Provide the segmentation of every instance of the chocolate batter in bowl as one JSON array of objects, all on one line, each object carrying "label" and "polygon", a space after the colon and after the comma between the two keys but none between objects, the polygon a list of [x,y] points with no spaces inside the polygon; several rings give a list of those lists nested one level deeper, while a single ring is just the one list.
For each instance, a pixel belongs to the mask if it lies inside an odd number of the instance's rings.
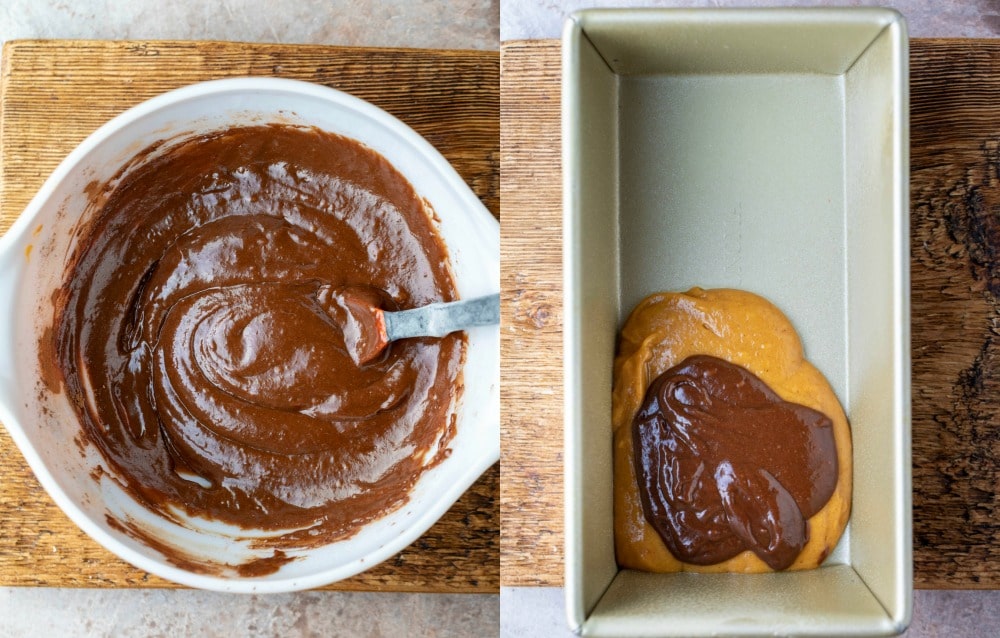
[{"label": "chocolate batter in bowl", "polygon": [[[33,340],[21,338],[18,349],[36,343],[30,378],[37,380],[23,409],[0,397],[22,432],[14,436],[42,482],[67,513],[98,541],[143,569],[189,585],[236,591],[279,591],[315,586],[357,573],[400,550],[430,526],[499,455],[498,330],[494,327],[439,338],[394,342],[383,357],[359,368],[347,356],[342,332],[321,291],[340,286],[368,286],[395,309],[495,292],[499,284],[498,225],[446,162],[417,135],[371,105],[322,87],[280,80],[230,80],[189,87],[139,106],[99,131],[64,162],[6,238],[0,256],[17,272],[15,330],[28,335],[40,316],[53,318]],[[24,258],[26,243],[34,243],[33,258],[19,265]]]}]

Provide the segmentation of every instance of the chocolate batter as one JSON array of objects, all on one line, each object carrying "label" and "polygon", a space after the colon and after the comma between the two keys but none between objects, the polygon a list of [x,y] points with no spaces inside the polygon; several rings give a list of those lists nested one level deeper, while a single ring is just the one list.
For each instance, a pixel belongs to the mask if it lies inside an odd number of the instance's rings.
[{"label": "chocolate batter", "polygon": [[282,547],[302,547],[352,535],[363,524],[401,506],[422,471],[445,457],[453,429],[451,409],[459,391],[465,336],[395,341],[376,359],[360,366],[351,359],[343,325],[326,302],[330,291],[357,286],[373,292],[389,310],[457,299],[444,247],[414,189],[383,157],[353,141],[313,129],[273,125],[233,129],[147,149],[150,161],[123,177],[80,239],[78,256],[68,272],[56,313],[56,361],[86,432],[136,496],[168,519],[171,507],[245,528],[300,530],[262,543]]},{"label": "chocolate batter", "polygon": [[326,287],[320,291],[319,298],[320,302],[337,321],[342,328],[346,348],[353,361],[360,366],[364,365],[378,357],[389,343],[384,315],[382,311],[386,303],[379,291],[369,288],[353,286],[339,289]]},{"label": "chocolate batter", "polygon": [[644,515],[676,558],[697,565],[714,565],[750,549],[774,570],[789,568],[809,539],[808,519],[820,510],[833,494],[839,474],[832,421],[819,411],[783,400],[749,370],[714,357],[700,355],[689,357],[654,380],[633,423],[634,463]]}]

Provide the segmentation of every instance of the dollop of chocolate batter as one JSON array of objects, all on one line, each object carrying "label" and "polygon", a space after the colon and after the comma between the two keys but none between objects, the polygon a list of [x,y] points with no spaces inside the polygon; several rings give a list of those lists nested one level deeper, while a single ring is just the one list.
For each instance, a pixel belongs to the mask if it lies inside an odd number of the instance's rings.
[{"label": "dollop of chocolate batter", "polygon": [[345,288],[335,289],[328,286],[320,290],[318,300],[342,328],[346,348],[353,361],[360,366],[364,365],[378,357],[389,342],[384,315],[382,311],[386,303],[380,291],[370,288],[353,286]]},{"label": "dollop of chocolate batter", "polygon": [[55,322],[57,364],[85,431],[134,494],[162,515],[172,519],[171,508],[250,529],[299,530],[261,543],[302,547],[352,535],[360,526],[399,507],[423,471],[446,456],[454,428],[452,409],[460,389],[466,338],[458,333],[441,339],[412,339],[391,344],[378,358],[360,366],[351,359],[343,325],[324,302],[326,291],[351,287],[373,290],[389,310],[457,299],[444,246],[423,203],[406,179],[380,155],[352,140],[313,129],[283,125],[237,128],[159,145],[142,152],[150,159],[109,188],[105,203],[78,241],[79,253],[67,272]]},{"label": "dollop of chocolate batter", "polygon": [[634,461],[644,515],[677,559],[700,566],[724,562],[749,548],[775,571],[790,567],[809,539],[808,519],[820,510],[833,494],[839,474],[832,421],[819,411],[782,400],[769,386],[746,369],[712,356],[691,356],[654,379],[633,422]]}]

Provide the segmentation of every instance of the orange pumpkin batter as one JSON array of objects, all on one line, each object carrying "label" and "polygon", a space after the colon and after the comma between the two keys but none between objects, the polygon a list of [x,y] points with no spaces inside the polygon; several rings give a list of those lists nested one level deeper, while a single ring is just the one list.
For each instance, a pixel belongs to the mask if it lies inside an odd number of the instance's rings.
[{"label": "orange pumpkin batter", "polygon": [[621,567],[654,572],[698,571],[756,573],[774,571],[757,555],[749,549],[714,565],[696,565],[676,559],[644,515],[634,466],[633,423],[651,383],[660,375],[693,355],[709,355],[744,368],[769,386],[781,399],[821,412],[831,420],[836,451],[837,483],[827,503],[808,519],[808,540],[788,570],[817,568],[836,545],[845,528],[851,509],[852,467],[851,436],[846,416],[828,382],[814,366],[804,359],[801,342],[790,322],[771,302],[751,293],[730,289],[706,290],[695,288],[685,293],[660,293],[649,296],[634,309],[622,330],[614,371],[613,416],[615,456],[615,536],[617,560]]}]

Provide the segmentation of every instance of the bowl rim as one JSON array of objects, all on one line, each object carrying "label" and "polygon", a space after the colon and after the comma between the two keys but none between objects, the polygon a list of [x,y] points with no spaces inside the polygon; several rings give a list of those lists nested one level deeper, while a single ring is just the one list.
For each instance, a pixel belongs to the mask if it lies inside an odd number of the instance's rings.
[{"label": "bowl rim", "polygon": [[[486,428],[497,431],[496,441],[484,444],[480,453],[470,460],[451,456],[437,467],[463,464],[455,479],[445,483],[436,498],[422,511],[414,511],[403,531],[371,552],[344,564],[302,576],[274,578],[274,574],[262,577],[219,576],[195,573],[172,565],[165,558],[155,559],[141,553],[102,528],[67,495],[41,458],[18,419],[4,401],[0,400],[0,419],[42,486],[59,507],[80,529],[110,552],[140,569],[182,585],[208,590],[239,593],[281,593],[319,587],[356,575],[382,562],[405,548],[426,532],[500,456],[499,415],[488,412]],[[499,243],[499,223],[440,152],[409,126],[375,105],[337,89],[304,81],[269,77],[246,77],[214,80],[192,84],[157,95],[126,110],[99,127],[72,150],[53,171],[0,240],[0,279],[11,278],[14,291],[21,287],[24,268],[23,260],[8,259],[13,265],[3,263],[7,254],[16,253],[16,247],[63,180],[103,142],[124,128],[162,109],[210,95],[253,92],[287,93],[324,100],[364,115],[413,147],[465,207],[464,213],[474,216],[476,228],[481,228],[489,241]],[[496,269],[499,273],[499,249]]]}]

